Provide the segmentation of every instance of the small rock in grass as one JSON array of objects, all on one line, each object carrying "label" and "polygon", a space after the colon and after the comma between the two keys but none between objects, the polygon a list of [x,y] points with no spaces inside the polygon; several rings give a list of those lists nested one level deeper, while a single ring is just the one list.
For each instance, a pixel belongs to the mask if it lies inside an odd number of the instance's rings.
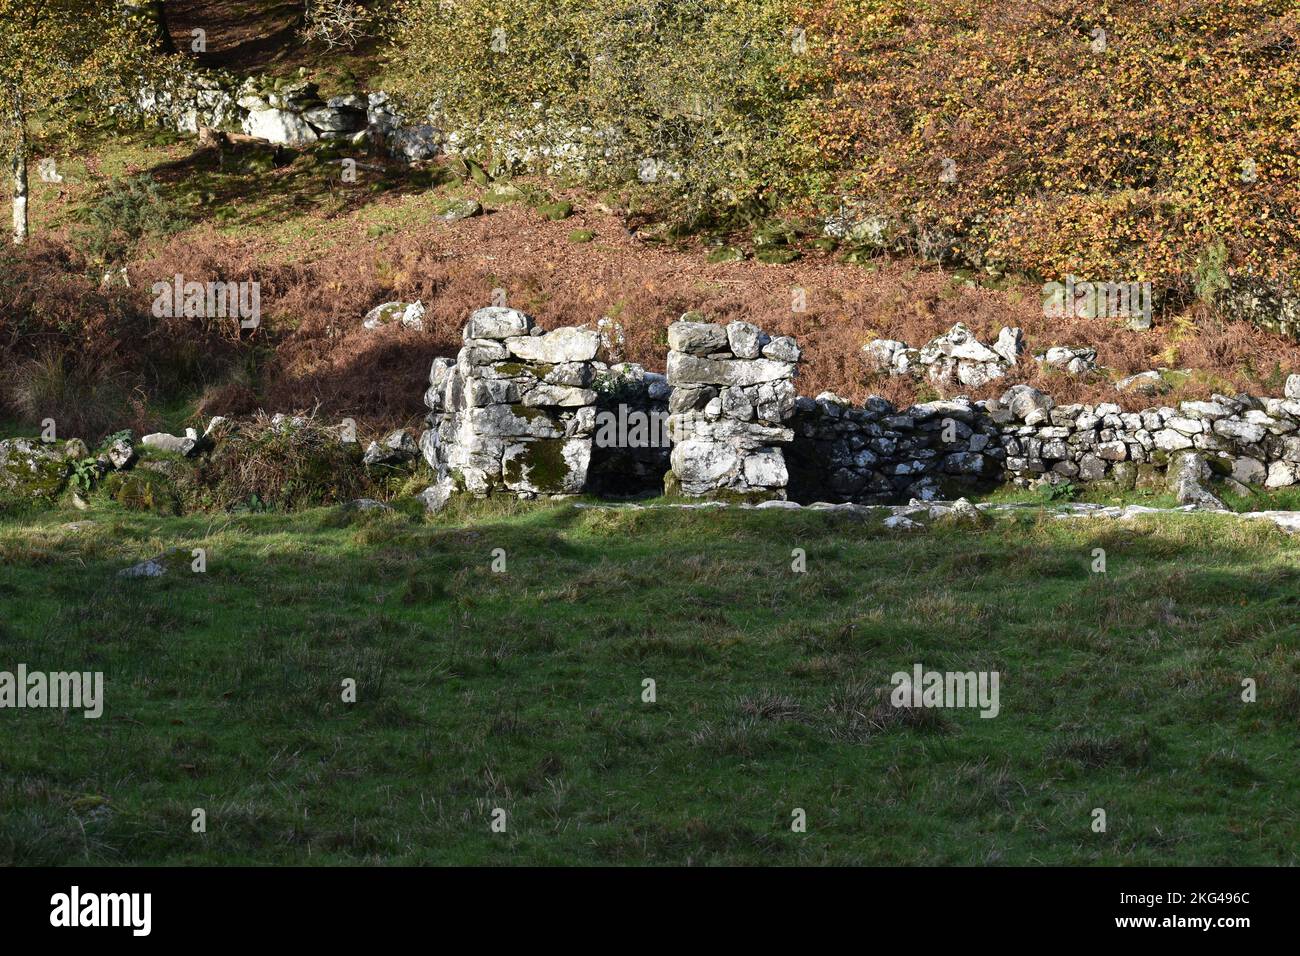
[{"label": "small rock in grass", "polygon": [[367,511],[374,510],[378,510],[389,511],[393,510],[390,505],[375,499],[363,498],[350,500],[345,507],[351,510]]},{"label": "small rock in grass", "polygon": [[463,199],[450,202],[443,206],[438,214],[438,218],[447,223],[453,223],[479,215],[482,211],[482,205],[475,199]]},{"label": "small rock in grass", "polygon": [[988,526],[992,523],[992,519],[986,515],[966,498],[959,498],[948,507],[943,515],[939,518],[939,522],[946,526],[968,528],[983,528]]},{"label": "small rock in grass", "polygon": [[420,450],[415,440],[407,430],[399,429],[390,433],[380,442],[371,442],[364,455],[363,464],[367,466],[382,464],[395,465],[412,460],[419,456]]},{"label": "small rock in grass", "polygon": [[444,510],[454,490],[454,484],[450,478],[445,478],[430,486],[417,496],[424,504],[427,513],[438,513]]},{"label": "small rock in grass", "polygon": [[161,554],[119,571],[117,576],[123,578],[156,578],[164,576],[170,567],[187,556],[181,549],[170,549]]},{"label": "small rock in grass", "polygon": [[883,521],[884,528],[894,531],[898,531],[911,532],[924,530],[924,525],[901,514],[890,516]]}]

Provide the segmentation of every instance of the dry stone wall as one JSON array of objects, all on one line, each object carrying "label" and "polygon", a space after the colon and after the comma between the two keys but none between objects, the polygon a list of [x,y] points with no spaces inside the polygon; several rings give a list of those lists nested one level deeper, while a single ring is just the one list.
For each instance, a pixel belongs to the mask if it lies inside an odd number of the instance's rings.
[{"label": "dry stone wall", "polygon": [[788,475],[783,450],[795,437],[789,423],[795,408],[795,374],[800,352],[793,338],[772,338],[750,323],[733,322],[725,326],[684,320],[669,327],[667,377],[673,391],[669,398],[670,432],[673,443],[668,487],[691,496],[727,494],[753,498],[785,498]]},{"label": "dry stone wall", "polygon": [[488,308],[474,312],[463,331],[463,345],[455,361],[435,360],[425,398],[430,411],[430,427],[421,438],[421,450],[438,475],[441,498],[455,489],[480,496],[503,490],[528,496],[543,494],[570,495],[584,491],[591,453],[597,393],[591,388],[596,374],[594,361],[599,343],[597,332],[573,327],[544,332],[525,313],[505,308]]},{"label": "dry stone wall", "polygon": [[927,403],[900,410],[882,398],[871,397],[860,409],[828,392],[815,399],[798,398],[793,428],[796,436],[789,454],[792,469],[791,496],[800,501],[880,503],[917,498],[924,500],[940,497],[946,483],[975,485],[1000,473],[1006,454],[999,444],[999,430],[983,407],[963,399]]},{"label": "dry stone wall", "polygon": [[795,421],[796,440],[790,452],[794,475],[790,488],[795,499],[883,503],[901,498],[951,497],[960,486],[1110,482],[1118,489],[1166,485],[1188,503],[1209,503],[1185,480],[1193,471],[1201,481],[1217,477],[1228,489],[1245,493],[1250,487],[1283,488],[1300,482],[1300,377],[1293,377],[1285,398],[1214,395],[1212,400],[1124,412],[1117,404],[1056,405],[1050,397],[1026,385],[1013,386],[997,400],[974,402],[961,398],[898,409],[875,397],[857,409],[829,394],[799,401]]},{"label": "dry stone wall", "polygon": [[143,88],[136,94],[139,111],[180,132],[197,133],[202,127],[242,132],[275,144],[301,148],[320,141],[345,142],[358,147],[373,143],[393,159],[412,162],[431,159],[441,152],[445,137],[426,117],[412,119],[398,113],[386,92],[354,93],[322,99],[317,85],[304,78],[250,77],[239,83],[227,73],[193,70],[162,85]]},{"label": "dry stone wall", "polygon": [[814,399],[796,397],[795,382],[800,353],[794,339],[769,336],[751,323],[710,324],[690,315],[668,328],[667,377],[628,364],[609,366],[598,360],[600,333],[584,328],[539,329],[522,311],[489,307],[471,315],[457,359],[436,359],[425,398],[431,414],[420,447],[440,480],[426,495],[430,506],[440,506],[454,490],[483,496],[499,491],[527,496],[589,493],[618,498],[665,491],[690,497],[872,504],[950,498],[980,486],[1110,482],[1117,488],[1165,486],[1187,504],[1221,506],[1209,483],[1245,494],[1252,486],[1273,489],[1300,484],[1300,376],[1291,376],[1281,399],[1236,395],[1127,412],[1114,404],[1056,405],[1051,397],[1026,385],[1011,386],[999,399],[974,402],[964,397],[898,408],[875,396],[858,407],[828,393]]}]

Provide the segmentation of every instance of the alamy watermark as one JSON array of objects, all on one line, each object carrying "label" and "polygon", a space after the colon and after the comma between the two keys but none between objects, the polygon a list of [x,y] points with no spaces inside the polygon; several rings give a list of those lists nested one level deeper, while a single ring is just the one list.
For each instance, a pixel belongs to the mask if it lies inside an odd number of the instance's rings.
[{"label": "alamy watermark", "polygon": [[160,281],[153,284],[152,291],[155,297],[151,311],[156,318],[173,318],[178,317],[220,319],[224,318],[239,319],[241,329],[256,329],[260,324],[260,282],[229,282],[222,281],[210,282],[185,281],[182,275],[176,274],[172,282]]},{"label": "alamy watermark", "polygon": [[103,714],[103,672],[57,672],[29,671],[26,664],[19,663],[15,672],[0,671],[0,709],[40,709],[44,708],[82,710],[84,719],[97,719]]},{"label": "alamy watermark", "polygon": [[83,892],[74,884],[68,893],[56,893],[51,898],[50,926],[58,928],[103,927],[129,927],[135,937],[150,936],[152,893],[103,893]]},{"label": "alamy watermark", "polygon": [[1047,282],[1042,287],[1044,317],[1050,318],[1120,318],[1131,319],[1140,317],[1149,325],[1152,314],[1152,291],[1150,282],[1103,282],[1081,281],[1071,275],[1063,282]]},{"label": "alamy watermark", "polygon": [[666,411],[644,411],[621,404],[614,410],[602,410],[596,414],[594,444],[601,448],[665,448],[671,445],[668,423],[670,416]]},{"label": "alamy watermark", "polygon": [[999,671],[955,672],[925,671],[920,663],[915,663],[911,674],[897,671],[890,677],[894,688],[889,698],[894,707],[941,708],[979,708],[981,718],[995,718],[1000,710]]}]

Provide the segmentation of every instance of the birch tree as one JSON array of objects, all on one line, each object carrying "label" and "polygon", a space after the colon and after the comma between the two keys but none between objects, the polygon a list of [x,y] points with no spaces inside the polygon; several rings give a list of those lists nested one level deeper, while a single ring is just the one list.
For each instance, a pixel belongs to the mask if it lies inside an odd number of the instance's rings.
[{"label": "birch tree", "polygon": [[31,156],[33,123],[39,119],[42,131],[55,131],[69,124],[79,105],[87,105],[96,116],[106,116],[113,106],[130,103],[139,82],[161,58],[157,24],[138,8],[113,0],[0,0],[0,146],[10,157],[13,241],[22,244],[28,237],[28,167]]}]

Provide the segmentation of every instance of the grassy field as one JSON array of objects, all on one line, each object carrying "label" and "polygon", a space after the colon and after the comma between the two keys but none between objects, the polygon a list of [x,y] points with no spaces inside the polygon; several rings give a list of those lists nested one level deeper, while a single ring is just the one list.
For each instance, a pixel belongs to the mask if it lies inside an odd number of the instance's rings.
[{"label": "grassy field", "polygon": [[[488,502],[430,519],[398,511],[158,518],[107,508],[0,522],[0,670],[103,670],[107,703],[99,721],[60,711],[0,710],[0,864],[323,863],[408,864],[1293,864],[1300,844],[1300,543],[1266,524],[1215,516],[1064,522],[1032,510],[980,531],[944,527],[900,538],[869,518],[823,512],[624,510]],[[895,670],[999,670],[1002,712],[991,720],[973,710],[894,713],[878,697]],[[120,579],[116,571],[174,546],[186,557],[163,579]],[[206,549],[207,573],[189,571],[190,549]],[[1242,679],[1258,682],[1258,702],[1241,702]],[[1092,573],[1093,548],[1106,549],[1107,573]],[[207,811],[207,833],[191,832],[193,809]],[[791,571],[793,548],[806,549],[807,572]],[[794,808],[806,811],[807,833],[791,832]],[[357,680],[357,703],[340,700],[346,678]],[[1094,807],[1107,811],[1106,833],[1092,831]],[[494,809],[505,809],[506,832],[491,832]],[[644,679],[656,681],[656,703],[642,702]],[[505,572],[491,570],[495,549],[504,550]]]}]

